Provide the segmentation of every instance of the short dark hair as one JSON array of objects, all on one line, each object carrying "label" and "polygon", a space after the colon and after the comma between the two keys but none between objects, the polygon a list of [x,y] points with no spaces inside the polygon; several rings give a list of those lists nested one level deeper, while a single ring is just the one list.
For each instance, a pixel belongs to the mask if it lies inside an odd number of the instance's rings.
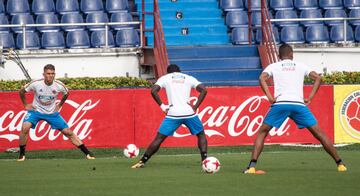
[{"label": "short dark hair", "polygon": [[293,51],[292,47],[288,44],[284,44],[280,46],[279,49],[279,55],[281,59],[286,56],[288,56],[293,53]]},{"label": "short dark hair", "polygon": [[167,68],[167,73],[180,72],[181,72],[180,68],[175,64],[170,64]]},{"label": "short dark hair", "polygon": [[43,69],[45,73],[46,70],[54,70],[55,72],[55,66],[51,64],[46,64],[48,65],[45,65]]}]

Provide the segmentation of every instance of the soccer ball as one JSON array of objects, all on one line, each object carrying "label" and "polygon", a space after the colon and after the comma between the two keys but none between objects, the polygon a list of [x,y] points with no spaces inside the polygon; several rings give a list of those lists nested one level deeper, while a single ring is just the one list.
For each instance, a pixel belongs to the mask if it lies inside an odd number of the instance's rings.
[{"label": "soccer ball", "polygon": [[139,154],[139,148],[134,144],[128,144],[126,148],[124,149],[123,153],[125,157],[130,158],[136,158]]},{"label": "soccer ball", "polygon": [[214,157],[207,157],[206,159],[202,161],[202,168],[204,172],[212,174],[218,172],[220,169],[220,163],[218,159]]}]

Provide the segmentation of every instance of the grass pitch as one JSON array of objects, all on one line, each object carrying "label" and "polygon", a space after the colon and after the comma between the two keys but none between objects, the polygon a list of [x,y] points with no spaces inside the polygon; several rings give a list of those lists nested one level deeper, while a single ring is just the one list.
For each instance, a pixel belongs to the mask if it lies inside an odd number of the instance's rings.
[{"label": "grass pitch", "polygon": [[212,174],[202,173],[197,149],[190,148],[180,149],[161,149],[147,164],[145,168],[135,170],[129,167],[139,159],[128,159],[123,157],[120,149],[93,149],[97,158],[96,160],[86,160],[79,150],[49,151],[36,151],[27,153],[27,160],[23,162],[15,162],[17,154],[0,153],[0,196],[30,196],[35,195],[39,196],[70,195],[78,196],[137,195],[182,195],[186,196],[199,195],[249,195],[253,196],[262,195],[286,196],[309,195],[319,196],[360,195],[359,183],[360,179],[360,145],[354,145],[337,149],[347,165],[348,171],[344,173],[337,172],[335,164],[331,158],[320,148],[314,148],[266,146],[265,151],[260,158],[257,168],[264,170],[268,173],[264,175],[248,175],[242,174],[242,170],[247,166],[250,156],[250,147],[213,147],[209,149],[209,155],[217,157],[221,163],[220,173]]}]

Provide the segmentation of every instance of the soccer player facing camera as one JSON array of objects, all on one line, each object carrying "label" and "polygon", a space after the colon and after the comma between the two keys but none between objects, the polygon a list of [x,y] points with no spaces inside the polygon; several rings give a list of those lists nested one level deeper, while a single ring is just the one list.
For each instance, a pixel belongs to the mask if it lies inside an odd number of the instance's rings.
[{"label": "soccer player facing camera", "polygon": [[[347,170],[342,160],[339,156],[333,144],[322,129],[320,128],[316,119],[307,106],[311,101],[318,90],[321,83],[321,77],[307,66],[297,62],[293,61],[293,51],[290,45],[285,44],[280,46],[279,53],[281,61],[270,65],[264,69],[259,78],[260,84],[263,91],[271,104],[271,106],[265,118],[263,123],[259,129],[257,136],[255,140],[250,163],[244,173],[255,174],[265,173],[263,171],[254,169],[264,146],[264,139],[273,127],[279,128],[286,119],[288,117],[294,121],[299,128],[307,128],[316,139],[319,140],[325,150],[334,160],[336,162],[338,171],[343,172]],[[314,82],[313,87],[308,97],[304,98],[303,95],[304,77],[309,76]],[[274,83],[274,97],[271,93],[266,82],[271,77],[273,77]]]},{"label": "soccer player facing camera", "polygon": [[[152,97],[160,107],[166,116],[162,122],[155,138],[147,149],[139,162],[132,166],[132,168],[140,168],[144,166],[146,162],[150,159],[152,155],[156,153],[160,147],[161,143],[169,136],[173,135],[177,128],[183,124],[189,129],[192,135],[196,135],[198,139],[198,148],[199,148],[202,160],[206,159],[207,155],[207,141],[203,126],[200,120],[195,112],[205,98],[207,91],[204,85],[199,82],[196,78],[180,72],[180,69],[177,65],[173,64],[167,67],[167,74],[159,78],[151,90]],[[190,93],[192,88],[194,88],[200,93],[194,106],[189,103]],[[161,88],[165,88],[169,105],[165,105],[160,98],[158,94]]]}]

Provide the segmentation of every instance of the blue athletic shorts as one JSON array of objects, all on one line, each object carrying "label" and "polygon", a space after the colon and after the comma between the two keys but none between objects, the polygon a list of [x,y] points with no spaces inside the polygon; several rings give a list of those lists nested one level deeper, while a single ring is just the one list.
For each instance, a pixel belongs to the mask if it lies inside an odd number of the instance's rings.
[{"label": "blue athletic shorts", "polygon": [[200,120],[196,114],[195,116],[188,118],[173,118],[165,117],[161,124],[158,132],[164,135],[168,136],[172,136],[177,129],[177,128],[183,124],[187,126],[189,129],[192,135],[196,135],[205,130]]},{"label": "blue athletic shorts", "polygon": [[34,129],[39,121],[42,120],[43,120],[50,124],[52,128],[52,129],[56,129],[61,131],[66,128],[70,128],[69,127],[66,122],[61,116],[59,112],[57,112],[50,114],[45,114],[32,110],[28,110],[23,122],[30,122],[32,125],[31,129],[32,128]]},{"label": "blue athletic shorts", "polygon": [[279,128],[281,125],[286,119],[288,117],[294,121],[300,129],[306,127],[310,127],[317,124],[317,120],[311,112],[306,105],[288,104],[275,104],[273,105],[272,105],[268,113],[265,118],[264,123],[273,127]]}]

